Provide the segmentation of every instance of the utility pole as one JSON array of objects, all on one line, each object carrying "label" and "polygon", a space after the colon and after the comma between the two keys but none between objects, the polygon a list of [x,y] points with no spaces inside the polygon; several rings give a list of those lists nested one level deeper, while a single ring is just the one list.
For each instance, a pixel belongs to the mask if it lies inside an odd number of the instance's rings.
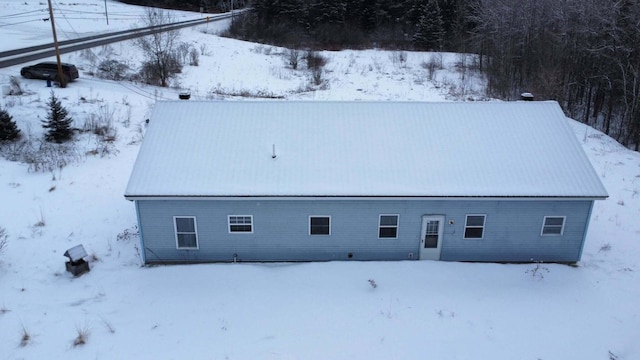
[{"label": "utility pole", "polygon": [[106,22],[108,26],[109,24],[108,16],[107,5],[107,0],[105,0],[105,10]]},{"label": "utility pole", "polygon": [[60,54],[55,27],[54,21],[53,10],[51,0],[48,0],[49,9],[50,17],[52,28],[54,43],[55,50],[57,62],[58,72],[58,79],[61,88],[66,88],[66,78],[63,72],[61,63]]}]

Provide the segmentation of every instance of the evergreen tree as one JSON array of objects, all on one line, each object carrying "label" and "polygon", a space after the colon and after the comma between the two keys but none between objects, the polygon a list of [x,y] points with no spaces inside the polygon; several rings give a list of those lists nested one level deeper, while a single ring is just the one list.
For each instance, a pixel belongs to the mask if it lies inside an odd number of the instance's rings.
[{"label": "evergreen tree", "polygon": [[424,10],[429,0],[412,0],[407,4],[406,11],[404,15],[404,20],[410,25],[416,28],[418,24],[425,10]]},{"label": "evergreen tree", "polygon": [[277,18],[278,10],[276,7],[277,5],[274,0],[254,0],[252,10],[257,16],[260,21],[269,24]]},{"label": "evergreen tree", "polygon": [[11,115],[4,109],[0,107],[0,141],[9,141],[17,139],[20,135],[20,131],[17,127],[16,123],[13,120]]},{"label": "evergreen tree", "polygon": [[42,123],[43,128],[48,129],[47,133],[45,135],[45,140],[60,143],[70,140],[73,134],[71,127],[73,120],[68,115],[68,111],[63,107],[53,91],[52,89],[48,103],[49,111],[47,115],[47,121],[43,120]]},{"label": "evergreen tree", "polygon": [[440,50],[444,35],[443,22],[439,6],[437,0],[430,0],[420,7],[420,17],[416,27],[416,31],[413,38],[414,45],[417,49],[424,50]]},{"label": "evergreen tree", "polygon": [[375,3],[377,4],[376,9],[377,13],[376,16],[376,20],[378,25],[385,25],[394,24],[400,22],[406,22],[410,7],[413,0],[379,0]]},{"label": "evergreen tree", "polygon": [[347,3],[347,8],[346,12],[347,20],[351,25],[358,27],[366,33],[373,31],[377,27],[376,20],[377,22],[376,16],[377,6],[375,1],[363,0],[353,0]]},{"label": "evergreen tree", "polygon": [[279,20],[286,20],[293,24],[301,25],[306,28],[307,21],[306,16],[306,5],[305,1],[301,0],[280,0],[277,6]]},{"label": "evergreen tree", "polygon": [[444,34],[443,39],[443,47],[451,51],[459,48],[462,41],[461,33],[463,32],[461,25],[463,19],[461,7],[461,2],[457,0],[439,0],[439,5],[443,23],[443,30]]},{"label": "evergreen tree", "polygon": [[345,21],[346,11],[346,2],[342,0],[316,0],[311,3],[309,10],[309,23],[332,24],[343,25]]}]

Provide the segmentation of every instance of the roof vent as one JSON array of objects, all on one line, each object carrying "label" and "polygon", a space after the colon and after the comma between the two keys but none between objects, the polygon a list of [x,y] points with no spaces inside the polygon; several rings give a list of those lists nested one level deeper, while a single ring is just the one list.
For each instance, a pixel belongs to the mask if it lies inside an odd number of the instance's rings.
[{"label": "roof vent", "polygon": [[275,144],[273,144],[272,147],[272,159],[275,159],[277,157],[275,149]]},{"label": "roof vent", "polygon": [[535,96],[531,93],[529,92],[525,92],[521,94],[521,100],[526,101],[533,101],[534,97]]}]

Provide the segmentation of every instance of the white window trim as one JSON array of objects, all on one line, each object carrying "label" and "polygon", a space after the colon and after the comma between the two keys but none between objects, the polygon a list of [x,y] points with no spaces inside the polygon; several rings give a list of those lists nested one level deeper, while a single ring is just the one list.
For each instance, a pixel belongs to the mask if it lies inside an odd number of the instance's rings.
[{"label": "white window trim", "polygon": [[[254,215],[228,215],[228,233],[231,234],[253,234],[254,229],[253,216]],[[251,222],[250,224],[251,228],[251,231],[232,231],[231,228],[231,218],[234,217],[249,217]]]},{"label": "white window trim", "polygon": [[[310,215],[308,219],[308,235],[311,236],[331,236],[332,230],[332,223],[331,216],[327,215]],[[329,233],[327,234],[311,234],[311,219],[313,218],[329,218]]]},{"label": "white window trim", "polygon": [[[544,216],[542,226],[540,233],[540,236],[563,236],[564,230],[566,223],[566,216]],[[560,232],[559,234],[544,234],[545,225],[547,218],[562,218],[563,220]],[[558,225],[556,225],[549,225],[554,227]]]},{"label": "white window trim", "polygon": [[[198,229],[196,216],[173,216],[174,236],[175,236],[176,248],[179,250],[198,250],[199,248]],[[194,231],[196,239],[196,247],[180,247],[179,244],[177,226],[176,218],[177,219],[179,218],[189,218],[193,219],[194,223]]]},{"label": "white window trim", "polygon": [[[397,239],[399,235],[399,214],[379,214],[378,229],[378,239]],[[394,226],[385,225],[384,228],[392,228],[392,227],[396,229],[396,236],[394,237],[380,237],[380,231],[382,227],[381,222],[381,218],[384,216],[394,216],[397,218],[396,225]]]},{"label": "white window trim", "polygon": [[[485,231],[486,229],[486,219],[487,215],[485,214],[466,214],[464,227],[463,234],[463,239],[476,240],[480,240],[484,238]],[[471,216],[483,216],[483,222],[482,226],[467,226],[468,221],[468,217],[470,217]],[[480,237],[466,237],[466,232],[467,228],[482,228],[482,236]]]}]

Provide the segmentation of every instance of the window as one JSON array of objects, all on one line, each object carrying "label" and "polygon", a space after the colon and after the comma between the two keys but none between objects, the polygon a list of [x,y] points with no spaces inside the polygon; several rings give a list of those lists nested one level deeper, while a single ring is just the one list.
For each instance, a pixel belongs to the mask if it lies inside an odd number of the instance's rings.
[{"label": "window", "polygon": [[380,215],[379,220],[379,238],[397,238],[398,230],[398,221],[399,215]]},{"label": "window", "polygon": [[466,218],[464,237],[466,239],[482,239],[483,237],[484,228],[486,215],[467,215]]},{"label": "window", "polygon": [[252,215],[228,215],[229,233],[253,233],[252,224]]},{"label": "window", "polygon": [[309,229],[309,235],[330,235],[330,216],[310,216],[309,219],[310,228]]},{"label": "window", "polygon": [[174,225],[176,237],[177,249],[198,249],[198,245],[196,225],[196,218],[192,216],[186,217],[180,217],[176,216],[174,219]]},{"label": "window", "polygon": [[563,235],[564,225],[566,217],[562,216],[545,216],[543,222],[542,230],[540,235],[547,236],[559,236]]}]

